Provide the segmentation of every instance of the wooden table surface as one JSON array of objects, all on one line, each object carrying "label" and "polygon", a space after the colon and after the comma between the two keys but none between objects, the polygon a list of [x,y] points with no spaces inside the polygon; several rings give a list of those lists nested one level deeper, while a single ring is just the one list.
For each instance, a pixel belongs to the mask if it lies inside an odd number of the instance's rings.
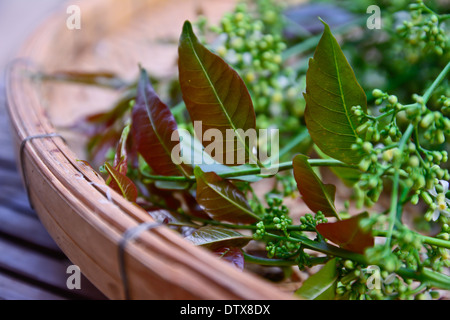
[{"label": "wooden table surface", "polygon": [[69,289],[66,282],[71,275],[66,269],[72,264],[53,241],[39,220],[36,214],[30,207],[17,166],[9,129],[8,117],[6,109],[4,70],[20,46],[39,23],[53,10],[60,6],[66,5],[60,0],[41,0],[37,1],[29,0],[1,0],[0,5],[0,40],[2,44],[0,51],[0,69],[2,73],[0,80],[0,226],[0,299],[13,300],[51,300],[106,299],[86,278],[82,277],[81,282],[81,289]]}]

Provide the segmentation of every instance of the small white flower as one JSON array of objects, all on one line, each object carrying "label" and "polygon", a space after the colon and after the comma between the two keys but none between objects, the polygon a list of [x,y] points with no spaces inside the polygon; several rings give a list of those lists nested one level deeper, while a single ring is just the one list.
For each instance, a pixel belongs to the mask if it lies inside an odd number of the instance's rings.
[{"label": "small white flower", "polygon": [[439,218],[440,214],[443,214],[448,217],[450,214],[449,207],[450,209],[450,199],[446,199],[446,193],[448,192],[449,188],[449,182],[444,180],[439,180],[440,185],[441,184],[443,188],[442,192],[438,193],[436,189],[436,188],[427,191],[434,197],[435,197],[436,204],[436,208],[433,214],[432,219],[434,221],[435,221]]}]

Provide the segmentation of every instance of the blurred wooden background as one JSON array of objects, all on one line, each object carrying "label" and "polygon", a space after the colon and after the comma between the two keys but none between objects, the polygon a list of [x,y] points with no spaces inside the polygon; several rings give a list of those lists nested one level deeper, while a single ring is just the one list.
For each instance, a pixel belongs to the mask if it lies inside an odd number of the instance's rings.
[{"label": "blurred wooden background", "polygon": [[0,299],[11,300],[45,300],[102,299],[106,298],[85,278],[81,278],[81,290],[68,290],[66,283],[68,278],[67,267],[72,264],[55,244],[42,225],[34,211],[30,208],[20,175],[17,169],[17,163],[9,131],[9,125],[5,105],[5,72],[8,65],[21,45],[40,23],[54,10],[60,10],[64,15],[66,3],[61,0],[1,0],[0,5],[0,68],[1,72],[0,81],[0,228]]}]

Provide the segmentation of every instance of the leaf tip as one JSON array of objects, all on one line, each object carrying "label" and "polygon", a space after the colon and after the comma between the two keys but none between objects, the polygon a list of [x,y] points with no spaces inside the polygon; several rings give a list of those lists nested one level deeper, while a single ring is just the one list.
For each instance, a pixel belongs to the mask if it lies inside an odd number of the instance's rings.
[{"label": "leaf tip", "polygon": [[324,24],[325,28],[325,29],[329,29],[329,26],[319,15],[318,19]]},{"label": "leaf tip", "polygon": [[200,166],[195,166],[194,171],[194,175],[197,177],[204,173],[201,168]]},{"label": "leaf tip", "polygon": [[192,24],[189,20],[185,20],[184,24],[183,25],[182,31],[182,35],[190,35],[194,34]]}]

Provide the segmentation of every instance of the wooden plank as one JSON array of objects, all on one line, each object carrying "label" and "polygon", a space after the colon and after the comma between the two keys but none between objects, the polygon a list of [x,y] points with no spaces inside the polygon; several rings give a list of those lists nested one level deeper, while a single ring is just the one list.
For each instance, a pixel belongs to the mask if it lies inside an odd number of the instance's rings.
[{"label": "wooden plank", "polygon": [[6,235],[10,238],[17,239],[28,244],[36,250],[44,249],[56,256],[63,257],[62,252],[50,236],[36,216],[32,216],[21,214],[6,207],[0,207],[0,234]]},{"label": "wooden plank", "polygon": [[[0,76],[0,144],[1,148],[0,157],[0,264],[3,269],[0,270],[0,300],[49,300],[72,299],[104,299],[103,295],[88,282],[86,278],[82,277],[82,290],[78,292],[60,289],[69,275],[65,274],[67,265],[71,264],[48,234],[37,217],[35,211],[30,208],[28,200],[17,165],[6,108],[4,78]],[[27,6],[33,6],[33,10],[24,11],[20,9],[22,5],[1,2],[0,16],[2,17],[1,21],[12,20],[20,14],[21,18],[26,14],[26,24],[15,23],[13,31],[0,28],[0,36],[11,50],[0,53],[0,71],[7,64],[7,56],[24,39],[24,35],[34,29],[30,26],[49,8],[60,2],[60,0],[47,0],[37,6],[30,0]]]},{"label": "wooden plank", "polygon": [[41,253],[19,245],[1,237],[0,240],[0,268],[15,274],[22,279],[27,279],[36,283],[40,283],[43,287],[50,288],[56,292],[73,298],[96,299],[102,299],[103,295],[96,289],[92,285],[85,277],[81,278],[81,290],[69,290],[66,283],[69,276],[66,269],[72,264],[66,259],[58,259],[44,255]]},{"label": "wooden plank", "polygon": [[65,300],[68,298],[43,289],[39,286],[35,286],[20,279],[15,278],[7,274],[0,272],[0,299],[5,300]]}]

